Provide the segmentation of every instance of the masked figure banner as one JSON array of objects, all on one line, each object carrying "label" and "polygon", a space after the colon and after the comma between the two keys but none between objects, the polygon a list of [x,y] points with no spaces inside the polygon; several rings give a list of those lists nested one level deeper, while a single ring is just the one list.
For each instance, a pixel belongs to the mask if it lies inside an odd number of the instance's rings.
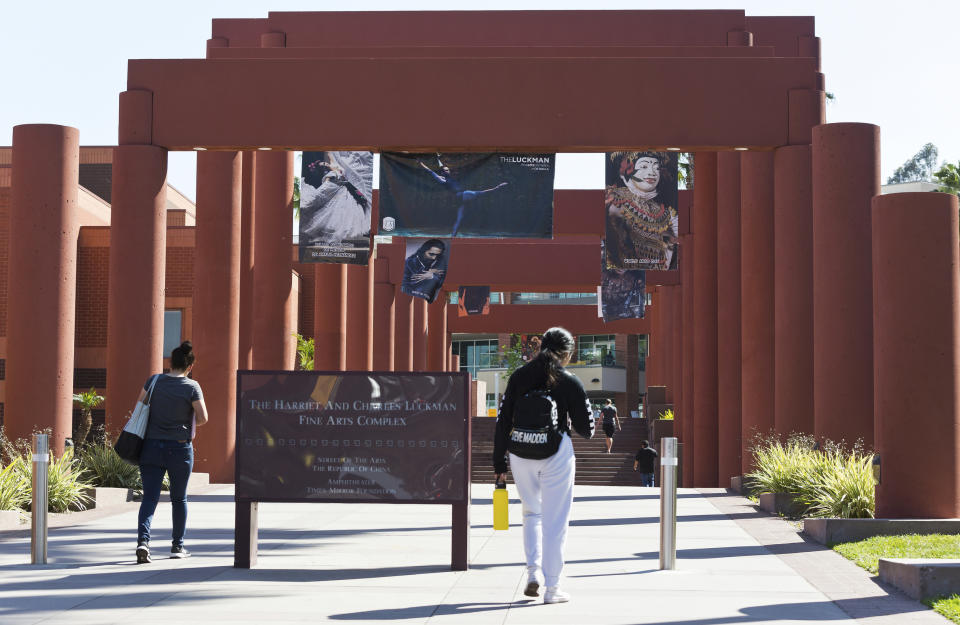
[{"label": "masked figure banner", "polygon": [[299,262],[323,262],[367,265],[369,260],[371,220],[373,156],[371,152],[330,151],[326,152],[303,152],[300,195]]},{"label": "masked figure banner", "polygon": [[490,298],[490,286],[460,286],[458,292],[458,317],[489,314]]},{"label": "masked figure banner", "polygon": [[605,219],[606,223],[606,267],[613,269],[674,270],[678,265],[678,218],[677,155],[669,152],[634,152],[609,152],[606,157]]},{"label": "masked figure banner", "polygon": [[449,243],[439,239],[407,239],[406,244],[406,258],[401,288],[403,293],[424,299],[429,303],[433,303],[440,294],[447,270],[449,251]]},{"label": "masked figure banner", "polygon": [[553,192],[555,154],[510,154],[496,153],[474,154],[416,154],[382,153],[380,163],[380,234],[401,236],[550,238],[552,234]]}]

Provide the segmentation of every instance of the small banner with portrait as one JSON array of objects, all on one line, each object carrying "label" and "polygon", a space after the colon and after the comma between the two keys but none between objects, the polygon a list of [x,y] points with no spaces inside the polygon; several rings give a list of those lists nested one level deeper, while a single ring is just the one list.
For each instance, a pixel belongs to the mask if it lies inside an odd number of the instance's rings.
[{"label": "small banner with portrait", "polygon": [[380,233],[385,235],[486,238],[550,238],[552,234],[555,154],[455,153],[428,153],[424,154],[382,153],[380,163]]},{"label": "small banner with portrait", "polygon": [[299,260],[304,263],[319,262],[367,265],[369,261],[371,221],[373,156],[372,152],[338,151],[303,152],[300,189]]},{"label": "small banner with portrait", "polygon": [[608,268],[604,256],[605,246],[602,246],[601,259],[602,257],[601,285],[599,289],[599,301],[601,315],[605,323],[621,319],[644,319],[646,298],[645,287],[645,272],[640,270],[612,269]]},{"label": "small banner with portrait", "polygon": [[458,317],[463,317],[477,315],[485,315],[489,314],[490,300],[490,295],[491,291],[489,286],[460,286],[458,292]]},{"label": "small banner with portrait", "polygon": [[606,153],[605,222],[606,266],[611,269],[661,270],[675,270],[678,266],[678,154],[669,152],[625,151]]},{"label": "small banner with portrait", "polygon": [[433,303],[441,293],[447,270],[449,253],[449,241],[434,238],[432,239],[406,239],[406,257],[401,287],[403,293],[424,299],[429,303]]}]

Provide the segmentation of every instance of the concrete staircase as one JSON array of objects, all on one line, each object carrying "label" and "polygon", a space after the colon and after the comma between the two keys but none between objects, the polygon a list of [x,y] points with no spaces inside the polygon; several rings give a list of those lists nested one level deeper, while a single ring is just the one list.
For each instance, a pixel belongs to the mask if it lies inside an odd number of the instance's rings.
[{"label": "concrete staircase", "polygon": [[[611,454],[606,453],[605,440],[599,422],[593,439],[585,440],[574,432],[571,436],[577,460],[576,483],[592,485],[639,485],[639,478],[632,470],[634,456],[642,439],[650,439],[648,421],[644,419],[621,419],[622,430],[616,434]],[[489,417],[474,417],[472,423],[472,482],[477,483],[493,483],[494,475],[492,464],[493,442],[496,419]],[[512,475],[507,478],[512,482]]]}]

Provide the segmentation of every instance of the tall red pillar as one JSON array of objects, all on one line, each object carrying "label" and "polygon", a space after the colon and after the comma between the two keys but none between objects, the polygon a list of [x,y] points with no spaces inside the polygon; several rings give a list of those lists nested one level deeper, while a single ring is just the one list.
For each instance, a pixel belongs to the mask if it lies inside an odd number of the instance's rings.
[{"label": "tall red pillar", "polygon": [[414,333],[413,335],[414,371],[429,371],[427,353],[428,353],[427,342],[429,321],[428,308],[429,306],[426,301],[421,298],[414,298]]},{"label": "tall red pillar", "polygon": [[414,298],[402,292],[401,288],[398,283],[394,287],[395,309],[395,340],[396,344],[394,365],[396,371],[414,371],[414,365]]},{"label": "tall red pillar", "polygon": [[28,439],[35,428],[51,428],[50,449],[59,456],[63,453],[66,438],[72,438],[72,410],[77,259],[78,219],[79,133],[77,129],[60,125],[31,124],[15,126],[13,130],[12,203],[9,218],[9,241],[5,425],[8,439]]},{"label": "tall red pillar", "polygon": [[[671,375],[674,387],[674,403],[675,419],[681,419],[676,423],[674,435],[679,436],[682,428],[683,379],[682,371],[683,361],[683,292],[681,286],[675,286],[670,288],[673,294],[672,301],[672,316],[674,320],[672,327],[672,341],[674,353],[673,368]],[[628,371],[632,370],[628,366]]]},{"label": "tall red pillar", "polygon": [[428,305],[428,359],[427,366],[429,371],[446,371],[447,337],[446,294],[442,291],[433,303]]},{"label": "tall red pillar", "polygon": [[254,221],[256,185],[255,181],[256,151],[244,151],[242,157],[242,175],[240,227],[240,310],[239,335],[239,368],[250,370],[253,366],[253,335],[254,285],[253,278],[255,261],[254,252]]},{"label": "tall red pillar", "polygon": [[650,333],[648,339],[648,352],[646,365],[647,381],[647,386],[660,386],[664,385],[663,374],[663,330],[661,322],[662,312],[662,295],[656,286],[650,292],[651,303],[646,312],[649,317],[649,322]]},{"label": "tall red pillar", "polygon": [[[366,321],[365,334],[367,338],[365,346],[366,348],[364,355],[365,369],[369,371],[373,370],[374,356],[374,323],[375,319],[374,315],[375,307],[375,275],[374,264],[371,258],[371,263],[366,269],[367,286],[365,320]],[[391,316],[390,322],[392,326],[393,319]]]},{"label": "tall red pillar", "polygon": [[197,154],[197,211],[193,300],[193,335],[197,358],[193,376],[202,386],[209,417],[209,423],[198,431],[195,458],[199,469],[210,474],[211,482],[233,482],[236,429],[236,374],[239,359],[242,173],[242,154],[234,151],[210,151]]},{"label": "tall red pillar", "polygon": [[941,193],[900,193],[872,198],[872,236],[875,399],[876,413],[876,448],[881,458],[881,480],[876,492],[878,518],[955,518],[960,516],[960,309],[960,250],[957,196]]},{"label": "tall red pillar", "polygon": [[713,152],[698,152],[695,156],[696,177],[694,187],[693,230],[695,234],[695,265],[694,286],[696,305],[694,312],[694,339],[696,343],[694,358],[694,410],[695,414],[694,433],[696,456],[694,467],[694,484],[701,487],[714,487],[718,485],[718,444],[717,312],[717,154]]},{"label": "tall red pillar", "polygon": [[674,327],[679,321],[675,316],[675,287],[660,286],[662,309],[660,320],[663,346],[662,377],[665,388],[666,402],[673,405],[678,399],[676,391],[677,383],[673,376],[674,370],[674,361],[677,356],[677,350],[674,344]]},{"label": "tall red pillar", "polygon": [[785,434],[793,432],[813,434],[814,430],[814,407],[813,358],[814,342],[813,305],[813,220],[811,158],[811,145],[796,145],[777,148],[774,157],[774,309],[775,329],[774,400],[775,404],[774,417],[776,431]]},{"label": "tall red pillar", "polygon": [[838,123],[814,127],[812,151],[813,210],[814,428],[816,437],[851,443],[862,437],[867,447],[873,446],[873,331],[871,247],[871,199],[880,192],[879,127],[870,124]]},{"label": "tall red pillar", "polygon": [[254,279],[253,362],[256,369],[292,370],[295,363],[295,342],[291,339],[298,328],[290,325],[286,312],[292,295],[292,246],[294,153],[287,151],[264,151],[257,154],[254,226]]},{"label": "tall red pillar", "polygon": [[741,252],[740,195],[741,173],[739,152],[723,152],[718,154],[717,193],[717,249],[718,391],[718,461],[720,486],[730,484],[730,478],[741,474],[741,276],[740,256]]},{"label": "tall red pillar", "polygon": [[346,295],[347,265],[339,264],[317,263],[314,268],[314,334],[315,340],[314,369],[323,371],[346,370],[347,331],[346,322]]},{"label": "tall red pillar", "polygon": [[347,369],[353,371],[363,371],[369,369],[367,361],[369,338],[367,331],[367,315],[369,295],[368,288],[368,270],[366,266],[354,265],[347,265]]},{"label": "tall red pillar", "polygon": [[742,386],[741,467],[744,474],[752,469],[752,456],[748,450],[757,434],[767,435],[774,425],[774,252],[773,247],[774,225],[773,154],[769,152],[746,152],[741,157],[741,364]]},{"label": "tall red pillar", "polygon": [[373,261],[374,286],[373,334],[372,348],[373,352],[373,358],[372,369],[379,371],[394,371],[395,345],[395,316],[394,285],[389,282],[389,260],[385,258],[380,258]]},{"label": "tall red pillar", "polygon": [[166,245],[166,191],[167,151],[151,144],[152,92],[132,90],[120,94],[119,146],[115,148],[112,166],[111,241],[109,256],[109,292],[108,301],[106,423],[108,431],[119,431],[133,407],[140,391],[149,375],[162,371],[162,356]]},{"label": "tall red pillar", "polygon": [[694,484],[695,451],[694,428],[695,419],[694,390],[695,373],[694,368],[695,345],[694,334],[694,310],[695,295],[694,291],[695,259],[696,251],[694,247],[695,237],[691,234],[682,234],[681,239],[681,256],[680,260],[681,282],[683,291],[682,302],[682,374],[681,389],[682,393],[681,434],[680,438],[683,445],[683,487],[690,487]]}]

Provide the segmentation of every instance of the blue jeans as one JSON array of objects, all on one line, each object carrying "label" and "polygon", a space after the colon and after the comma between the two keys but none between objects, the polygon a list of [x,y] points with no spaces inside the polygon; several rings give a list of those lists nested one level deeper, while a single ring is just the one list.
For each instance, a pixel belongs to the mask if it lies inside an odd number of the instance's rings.
[{"label": "blue jeans", "polygon": [[654,487],[654,473],[644,473],[642,472],[639,474],[640,478],[640,486],[649,487]]},{"label": "blue jeans", "polygon": [[143,496],[139,512],[138,525],[138,544],[148,544],[150,540],[150,529],[155,511],[159,500],[164,473],[169,475],[173,525],[172,538],[174,546],[182,546],[185,532],[187,509],[187,486],[194,462],[194,450],[190,441],[180,442],[171,440],[145,439],[140,459],[140,471],[143,487]]}]

